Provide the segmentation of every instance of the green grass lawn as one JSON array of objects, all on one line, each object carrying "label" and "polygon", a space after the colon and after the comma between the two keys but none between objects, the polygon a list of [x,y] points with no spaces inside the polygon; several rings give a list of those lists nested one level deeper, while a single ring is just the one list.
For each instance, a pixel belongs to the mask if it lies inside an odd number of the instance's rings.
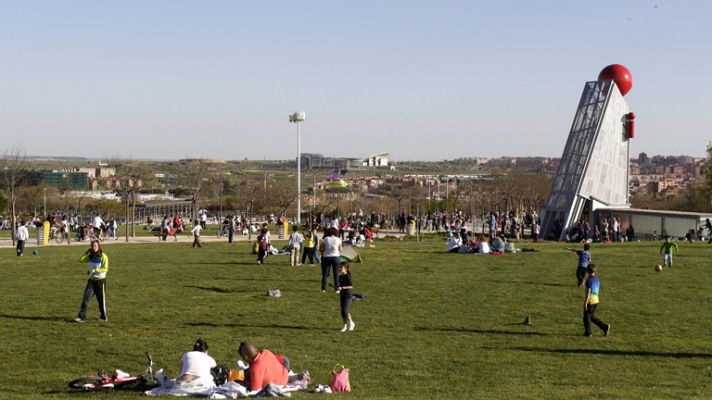
[{"label": "green grass lawn", "polygon": [[[73,324],[86,281],[85,266],[77,261],[84,247],[42,247],[38,256],[15,257],[13,249],[1,249],[0,290],[3,299],[0,308],[0,398],[136,398],[136,393],[69,393],[66,382],[81,375],[116,368],[138,373],[144,369],[143,351],[151,351],[158,366],[175,376],[181,354],[189,349],[197,336],[209,341],[211,356],[231,367],[237,359],[237,347],[242,340],[289,356],[295,370],[309,369],[315,383],[328,383],[328,371],[338,362],[350,368],[353,393],[335,398],[461,398],[465,399],[712,398],[712,276],[712,245],[680,243],[680,254],[675,256],[675,269],[655,273],[660,243],[594,244],[592,251],[602,282],[600,318],[612,324],[611,336],[582,337],[582,289],[575,287],[576,256],[555,243],[533,245],[539,252],[488,256],[446,254],[443,241],[432,239],[421,242],[379,242],[361,251],[366,261],[353,267],[354,290],[368,297],[351,305],[357,330],[342,334],[337,294],[321,294],[319,267],[288,267],[288,256],[272,256],[264,266],[257,265],[246,244],[211,243],[200,249],[191,249],[189,242],[123,245],[107,243],[104,248],[110,258],[108,289],[109,323],[99,323],[96,302],[91,303],[87,323]],[[283,298],[266,297],[268,288],[281,288]],[[519,324],[531,314],[533,327]],[[303,393],[298,398],[319,396]]]}]

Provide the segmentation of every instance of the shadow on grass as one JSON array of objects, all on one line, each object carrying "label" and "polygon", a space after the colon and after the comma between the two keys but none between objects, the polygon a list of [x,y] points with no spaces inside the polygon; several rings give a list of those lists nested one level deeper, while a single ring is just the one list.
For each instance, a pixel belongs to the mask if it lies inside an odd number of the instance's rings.
[{"label": "shadow on grass", "polygon": [[189,322],[184,325],[195,327],[217,327],[244,328],[260,328],[275,329],[306,330],[325,330],[321,328],[313,328],[305,326],[295,325],[289,325],[269,324],[261,325],[239,324],[235,323],[229,324],[218,324],[210,322]]},{"label": "shadow on grass", "polygon": [[510,284],[515,284],[520,285],[518,284],[536,285],[541,286],[562,287],[574,287],[574,284],[547,283],[540,282],[524,281],[518,281],[496,280],[492,280],[482,279],[483,282],[501,283]]},{"label": "shadow on grass", "polygon": [[211,291],[219,293],[232,293],[236,291],[234,289],[217,287],[207,287],[191,285],[187,285],[183,287],[189,288],[193,288],[207,291]]},{"label": "shadow on grass", "polygon": [[549,334],[538,332],[517,331],[507,330],[493,330],[481,329],[467,328],[445,327],[415,327],[414,329],[417,331],[423,331],[442,332],[447,333],[451,332],[464,333],[487,334],[498,335],[512,335],[535,336],[548,336]]},{"label": "shadow on grass", "polygon": [[712,354],[700,353],[686,353],[664,352],[636,351],[611,350],[595,349],[552,349],[528,347],[511,347],[508,349],[517,351],[534,352],[565,354],[588,354],[612,356],[633,356],[656,357],[685,358],[693,359],[692,358],[712,359]]},{"label": "shadow on grass", "polygon": [[52,321],[67,322],[72,320],[65,317],[38,316],[26,316],[6,314],[0,314],[0,318],[36,321]]}]

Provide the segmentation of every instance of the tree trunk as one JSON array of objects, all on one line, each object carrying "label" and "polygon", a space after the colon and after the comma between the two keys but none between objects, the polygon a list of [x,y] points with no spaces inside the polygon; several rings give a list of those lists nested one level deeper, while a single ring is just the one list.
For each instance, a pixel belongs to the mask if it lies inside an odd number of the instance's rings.
[{"label": "tree trunk", "polygon": [[128,242],[129,240],[129,223],[128,225],[129,219],[129,203],[128,192],[127,195],[125,202],[125,241]]},{"label": "tree trunk", "polygon": [[16,206],[14,196],[14,190],[11,190],[11,197],[12,227],[12,232],[11,230],[13,247],[16,246],[16,231],[17,227],[16,226],[17,222],[16,211]]}]

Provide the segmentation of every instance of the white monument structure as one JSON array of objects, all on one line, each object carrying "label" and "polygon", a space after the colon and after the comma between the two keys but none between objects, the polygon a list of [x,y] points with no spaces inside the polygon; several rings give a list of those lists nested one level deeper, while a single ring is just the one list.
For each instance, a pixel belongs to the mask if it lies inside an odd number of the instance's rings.
[{"label": "white monument structure", "polygon": [[597,81],[586,82],[580,100],[547,203],[542,226],[541,234],[544,239],[564,240],[570,228],[582,219],[590,219],[594,211],[601,208],[629,208],[628,189],[630,139],[634,137],[634,114],[629,111],[629,107],[623,96],[632,88],[632,78],[629,71],[622,65],[614,64],[604,68]]}]

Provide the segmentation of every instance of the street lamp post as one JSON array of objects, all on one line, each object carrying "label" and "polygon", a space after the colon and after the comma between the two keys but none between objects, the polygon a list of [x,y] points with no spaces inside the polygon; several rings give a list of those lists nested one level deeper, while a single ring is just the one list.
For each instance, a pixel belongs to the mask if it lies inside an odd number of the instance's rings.
[{"label": "street lamp post", "polygon": [[290,123],[296,123],[298,128],[297,143],[297,216],[296,220],[298,226],[301,222],[301,144],[300,123],[305,120],[305,112],[301,111],[296,111],[289,115],[289,119]]},{"label": "street lamp post", "polygon": [[46,219],[47,215],[47,203],[46,194],[47,188],[46,186],[43,190],[43,208],[44,216]]}]

